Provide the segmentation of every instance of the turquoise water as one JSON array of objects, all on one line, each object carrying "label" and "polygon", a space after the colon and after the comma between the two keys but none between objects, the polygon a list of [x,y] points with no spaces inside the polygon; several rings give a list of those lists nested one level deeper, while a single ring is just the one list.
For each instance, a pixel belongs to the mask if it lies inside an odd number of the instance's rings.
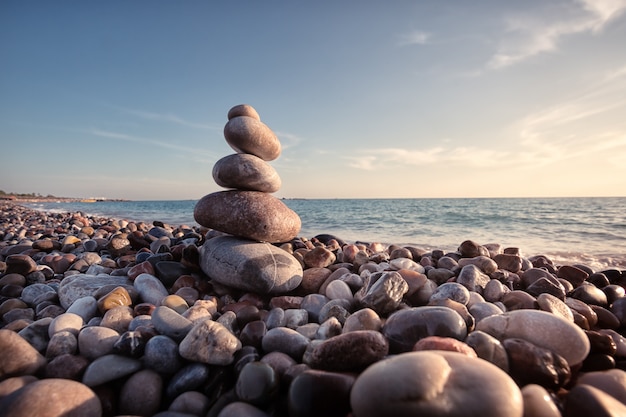
[{"label": "turquoise water", "polygon": [[[321,233],[330,233],[346,241],[377,241],[385,243],[410,244],[430,249],[455,250],[463,240],[471,239],[480,243],[500,243],[505,247],[512,246],[519,247],[524,255],[547,254],[553,258],[599,266],[614,266],[626,268],[626,198],[571,198],[433,199],[309,199],[282,200],[302,218],[301,236],[309,238]],[[28,206],[47,211],[81,211],[87,214],[149,222],[157,220],[172,224],[195,224],[193,217],[194,200],[178,201],[149,201],[74,203],[36,203]]]}]

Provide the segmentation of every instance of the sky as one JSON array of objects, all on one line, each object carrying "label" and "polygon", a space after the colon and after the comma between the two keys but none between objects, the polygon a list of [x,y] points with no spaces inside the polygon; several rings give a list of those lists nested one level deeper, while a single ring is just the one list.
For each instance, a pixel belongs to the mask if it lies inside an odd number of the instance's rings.
[{"label": "sky", "polygon": [[0,4],[0,191],[72,197],[96,197],[148,200],[196,199],[222,189],[211,179],[213,163],[234,152],[223,138],[228,109],[240,103],[252,105],[281,141],[283,154],[271,163],[282,178],[282,188],[274,195],[281,198],[404,198],[626,196],[626,0],[432,1],[241,1],[234,2],[138,0],[124,1],[3,0]]}]

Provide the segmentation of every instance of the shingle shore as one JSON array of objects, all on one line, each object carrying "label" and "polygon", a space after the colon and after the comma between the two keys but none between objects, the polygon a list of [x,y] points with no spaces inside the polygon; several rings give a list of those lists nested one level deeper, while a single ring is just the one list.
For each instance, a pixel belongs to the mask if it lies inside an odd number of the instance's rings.
[{"label": "shingle shore", "polygon": [[67,213],[43,213],[11,203],[0,204],[0,416],[61,415],[69,410],[78,415],[245,416],[374,415],[523,415],[623,415],[626,411],[626,323],[625,272],[618,270],[594,271],[583,265],[554,265],[546,256],[522,256],[518,249],[461,241],[458,251],[451,253],[376,243],[347,243],[329,234],[275,245],[300,262],[304,273],[299,287],[283,295],[267,295],[235,290],[208,278],[200,269],[199,250],[205,241],[222,234],[198,227],[139,223]]}]

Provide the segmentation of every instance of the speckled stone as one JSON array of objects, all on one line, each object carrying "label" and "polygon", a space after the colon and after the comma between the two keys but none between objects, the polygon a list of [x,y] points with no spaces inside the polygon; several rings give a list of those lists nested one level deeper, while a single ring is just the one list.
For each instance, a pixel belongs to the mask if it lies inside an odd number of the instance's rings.
[{"label": "speckled stone", "polygon": [[[289,241],[298,235],[301,227],[301,221],[299,216],[279,199],[269,194],[256,191],[246,191],[233,190],[216,192],[206,195],[199,200],[194,209],[194,219],[201,225],[233,235],[257,241],[276,243]],[[207,242],[214,240],[210,238]]]},{"label": "speckled stone", "polygon": [[182,357],[189,360],[214,365],[228,365],[233,362],[235,352],[241,349],[242,345],[240,340],[236,337],[225,327],[219,323],[211,320],[206,320],[195,324],[179,345],[179,352]]},{"label": "speckled stone", "polygon": [[442,416],[502,416],[521,417],[523,413],[523,402],[520,390],[510,377],[499,368],[481,359],[473,358],[454,352],[432,351],[422,351],[401,354],[375,363],[359,375],[352,389],[350,397],[353,414],[357,417],[429,415],[433,417]]},{"label": "speckled stone", "polygon": [[46,358],[50,359],[64,354],[74,354],[77,352],[78,346],[77,338],[75,334],[69,331],[58,331],[52,335],[48,344],[46,351]]},{"label": "speckled stone", "polygon": [[346,371],[358,371],[363,369],[375,362],[381,360],[388,354],[389,346],[387,340],[380,332],[371,330],[357,330],[341,334],[327,339],[315,346],[309,358],[308,364],[313,368],[339,372]]}]

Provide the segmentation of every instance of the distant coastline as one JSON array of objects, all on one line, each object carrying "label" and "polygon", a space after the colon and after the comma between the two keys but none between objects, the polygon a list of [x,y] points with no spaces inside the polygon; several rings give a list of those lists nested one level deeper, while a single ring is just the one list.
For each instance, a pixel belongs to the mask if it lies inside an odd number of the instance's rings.
[{"label": "distant coastline", "polygon": [[56,202],[63,203],[72,203],[81,202],[85,203],[108,202],[126,202],[131,201],[126,199],[112,199],[100,197],[67,197],[45,196],[15,195],[16,194],[5,194],[0,196],[0,201],[20,203],[52,203]]}]

